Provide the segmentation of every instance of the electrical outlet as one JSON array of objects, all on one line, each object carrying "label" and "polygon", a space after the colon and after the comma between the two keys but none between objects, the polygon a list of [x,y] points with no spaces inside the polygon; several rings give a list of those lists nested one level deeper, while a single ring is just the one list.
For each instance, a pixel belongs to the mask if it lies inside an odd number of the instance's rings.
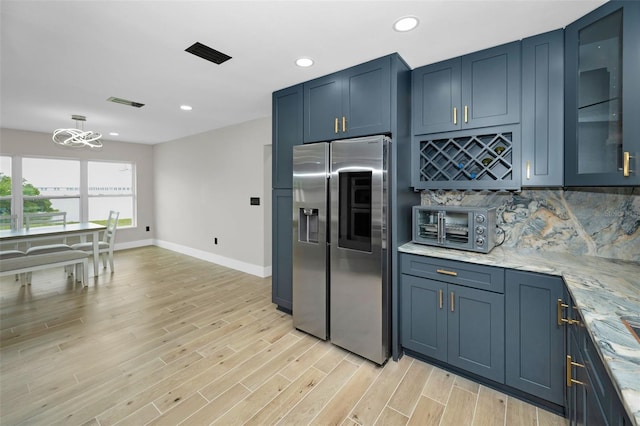
[{"label": "electrical outlet", "polygon": [[150,230],[150,226],[146,226],[146,232],[149,232]]},{"label": "electrical outlet", "polygon": [[214,245],[217,245],[218,244],[218,240],[217,237],[214,237]]}]

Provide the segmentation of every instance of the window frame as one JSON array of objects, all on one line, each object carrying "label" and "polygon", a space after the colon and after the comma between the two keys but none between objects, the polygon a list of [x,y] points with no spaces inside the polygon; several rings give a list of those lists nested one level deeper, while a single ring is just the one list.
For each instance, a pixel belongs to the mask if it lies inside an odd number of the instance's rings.
[{"label": "window frame", "polygon": [[[119,229],[125,228],[137,228],[137,170],[135,161],[125,160],[111,160],[83,159],[63,157],[28,155],[2,155],[11,159],[11,166],[12,192],[10,197],[2,197],[2,199],[10,199],[11,203],[11,214],[17,215],[17,225],[18,229],[24,227],[24,200],[51,199],[79,199],[79,217],[81,222],[89,222],[89,198],[126,197],[131,197],[132,201],[132,212],[131,225],[118,225]],[[62,160],[78,161],[80,165],[80,178],[79,195],[57,196],[27,196],[26,198],[22,192],[23,170],[22,163],[25,158],[39,159]],[[120,163],[129,164],[132,168],[131,194],[105,195],[90,196],[88,189],[88,162],[107,163]]]}]

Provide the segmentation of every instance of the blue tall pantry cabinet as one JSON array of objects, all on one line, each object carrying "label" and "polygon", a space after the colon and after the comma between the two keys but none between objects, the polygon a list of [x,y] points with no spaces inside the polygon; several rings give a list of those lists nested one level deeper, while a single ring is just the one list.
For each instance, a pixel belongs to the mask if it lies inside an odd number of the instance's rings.
[{"label": "blue tall pantry cabinet", "polygon": [[301,144],[303,139],[302,108],[303,90],[301,84],[272,93],[272,231],[272,300],[282,311],[291,312],[292,308],[292,165],[293,146]]}]

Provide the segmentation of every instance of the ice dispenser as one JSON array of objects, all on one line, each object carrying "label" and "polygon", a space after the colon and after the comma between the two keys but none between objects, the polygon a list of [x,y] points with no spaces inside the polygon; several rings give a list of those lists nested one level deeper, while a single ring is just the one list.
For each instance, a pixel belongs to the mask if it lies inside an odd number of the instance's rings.
[{"label": "ice dispenser", "polygon": [[308,208],[299,208],[299,235],[298,240],[301,242],[314,243],[318,244],[318,209]]}]

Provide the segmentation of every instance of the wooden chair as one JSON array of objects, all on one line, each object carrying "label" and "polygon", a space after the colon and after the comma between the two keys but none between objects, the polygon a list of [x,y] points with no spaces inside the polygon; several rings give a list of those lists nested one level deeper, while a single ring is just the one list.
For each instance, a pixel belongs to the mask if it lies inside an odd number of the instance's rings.
[{"label": "wooden chair", "polygon": [[[52,226],[59,225],[66,226],[66,216],[67,212],[39,212],[35,213],[24,213],[24,226],[27,231],[31,228],[41,226]],[[50,244],[47,248],[47,252],[56,251],[52,246],[55,246]],[[64,237],[62,242],[65,246],[68,241]],[[27,244],[27,250],[31,249],[30,244]],[[64,247],[60,247],[61,251]]]},{"label": "wooden chair", "polygon": [[26,213],[24,216],[25,224],[25,228],[28,230],[33,227],[39,226],[43,226],[66,225],[66,216],[67,212],[40,212],[36,213]]},{"label": "wooden chair", "polygon": [[[99,243],[99,252],[98,254],[102,256],[103,266],[106,270],[107,259],[109,260],[110,270],[114,273],[113,252],[115,241],[115,237],[119,215],[119,212],[114,211],[110,211],[106,226],[106,230],[104,231],[102,240]],[[93,242],[82,242],[80,243],[71,245],[71,249],[92,252],[93,248]]]}]

